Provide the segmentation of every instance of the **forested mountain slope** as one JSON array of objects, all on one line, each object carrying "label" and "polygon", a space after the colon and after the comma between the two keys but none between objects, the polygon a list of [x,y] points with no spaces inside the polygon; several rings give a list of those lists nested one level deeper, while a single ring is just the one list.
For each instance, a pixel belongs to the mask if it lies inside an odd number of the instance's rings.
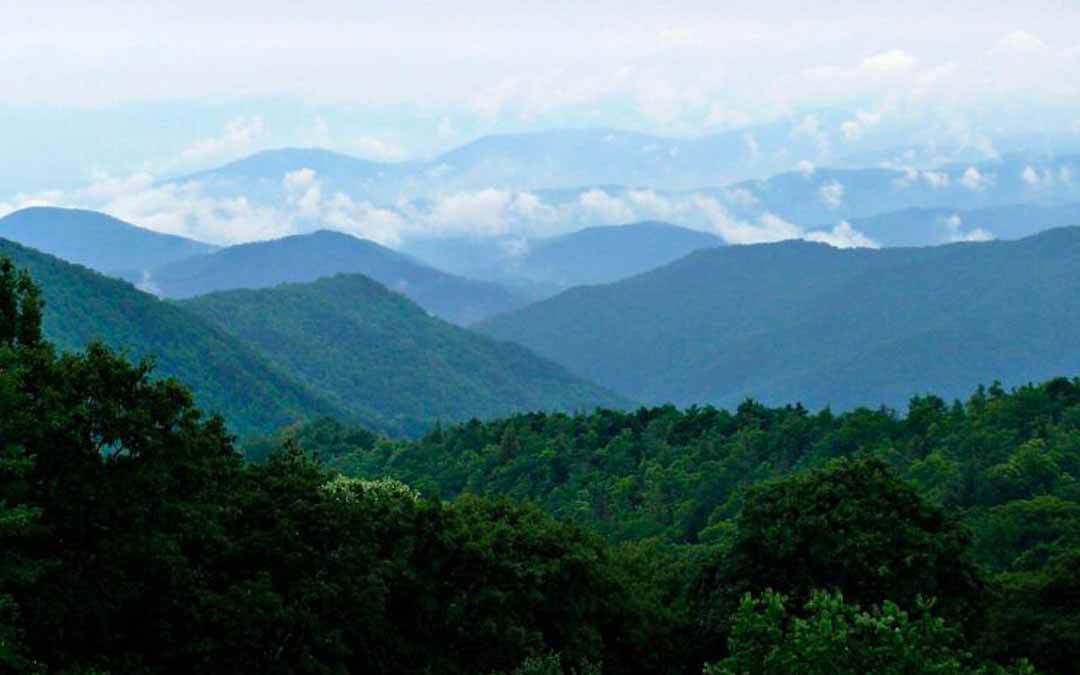
[{"label": "forested mountain slope", "polygon": [[728,247],[698,252],[661,269],[611,285],[576,289],[478,326],[489,335],[518,342],[592,380],[640,401],[735,405],[748,396],[769,402],[800,400],[811,406],[831,405],[843,410],[861,404],[903,405],[910,396],[932,390],[951,398],[988,379],[1017,384],[1080,371],[1080,276],[1080,228],[1064,228],[1012,242],[971,243],[919,249],[843,250],[806,242]]},{"label": "forested mountain slope", "polygon": [[499,342],[429,316],[416,304],[362,275],[341,275],[306,284],[288,284],[269,289],[220,292],[180,302],[181,307],[214,323],[233,336],[253,345],[284,369],[347,408],[359,403],[413,430],[424,429],[438,419],[466,419],[534,409],[571,410],[625,404],[625,400],[566,372],[563,368],[537,356],[517,345]]},{"label": "forested mountain slope", "polygon": [[333,231],[318,231],[270,241],[237,245],[214,253],[182,260],[153,271],[151,281],[162,296],[170,298],[187,298],[221,290],[270,287],[285,283],[307,282],[341,273],[367,275],[382,284],[407,296],[431,313],[459,324],[472,322],[524,305],[524,300],[505,288],[491,283],[475,281],[440,272],[404,255],[370,241]]},{"label": "forested mountain slope", "polygon": [[45,335],[63,349],[79,350],[95,338],[116,349],[123,349],[135,360],[152,355],[156,361],[158,375],[175,377],[192,387],[198,401],[209,411],[223,413],[234,432],[266,432],[316,415],[333,414],[374,424],[372,419],[353,414],[306,388],[274,366],[254,350],[199,317],[138,290],[128,284],[0,238],[0,255],[31,272],[35,280],[44,287],[45,308],[44,325]]}]

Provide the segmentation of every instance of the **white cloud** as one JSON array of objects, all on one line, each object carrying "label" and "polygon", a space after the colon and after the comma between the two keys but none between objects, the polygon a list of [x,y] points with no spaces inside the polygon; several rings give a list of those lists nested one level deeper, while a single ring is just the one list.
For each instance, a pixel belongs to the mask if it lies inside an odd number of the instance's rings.
[{"label": "white cloud", "polygon": [[349,143],[350,149],[363,158],[375,161],[391,162],[405,160],[408,156],[407,151],[399,145],[388,140],[373,136],[362,136]]},{"label": "white cloud", "polygon": [[843,204],[845,189],[842,184],[834,180],[821,186],[818,191],[819,197],[823,204],[830,208],[838,208]]},{"label": "white cloud", "polygon": [[1040,180],[1038,173],[1032,166],[1028,165],[1021,171],[1021,176],[1025,183],[1031,186],[1036,186],[1039,184]]},{"label": "white cloud", "polygon": [[739,110],[734,109],[729,106],[719,103],[714,103],[709,109],[704,121],[705,126],[712,129],[725,130],[732,130],[742,128],[751,124],[753,120],[751,116]]},{"label": "white cloud", "polygon": [[939,223],[946,229],[949,242],[982,242],[994,240],[995,236],[987,230],[980,228],[964,231],[962,218],[957,214],[939,218]]},{"label": "white cloud", "polygon": [[960,179],[960,183],[965,187],[974,192],[983,191],[993,183],[993,174],[983,174],[980,170],[973,166],[969,166],[964,172]]},{"label": "white cloud", "polygon": [[883,111],[870,112],[861,110],[858,110],[853,118],[842,123],[841,130],[846,140],[850,142],[856,141],[860,139],[867,133],[880,125],[883,117]]},{"label": "white cloud", "polygon": [[812,177],[816,168],[812,161],[806,160],[802,160],[797,164],[797,169],[802,176],[806,178]]},{"label": "white cloud", "polygon": [[180,161],[186,163],[199,163],[223,158],[232,155],[250,152],[258,140],[266,134],[267,128],[261,116],[238,117],[228,122],[221,134],[215,137],[199,139],[180,152]]},{"label": "white cloud", "polygon": [[585,210],[600,217],[604,222],[613,224],[631,222],[634,218],[634,214],[621,199],[612,196],[600,189],[592,189],[579,196],[578,202]]},{"label": "white cloud", "polygon": [[745,209],[753,208],[759,204],[759,199],[752,191],[744,187],[734,186],[725,188],[724,187],[723,192],[728,202],[735,206]]},{"label": "white cloud", "polygon": [[730,244],[746,244],[770,242],[799,238],[803,234],[800,228],[770,213],[762,214],[755,222],[737,219],[715,198],[698,194],[691,196],[691,203],[705,218],[711,230]]},{"label": "white cloud", "polygon": [[801,136],[811,138],[815,143],[820,155],[826,155],[829,151],[830,145],[828,135],[824,130],[820,118],[817,114],[805,114],[793,128],[791,132],[791,136],[796,138]]},{"label": "white cloud", "polygon": [[921,175],[925,182],[933,189],[943,189],[949,187],[951,181],[950,177],[947,173],[935,171],[924,171]]},{"label": "white cloud", "polygon": [[880,244],[854,228],[846,221],[842,221],[828,231],[815,231],[804,235],[806,240],[827,244],[836,248],[879,248]]}]

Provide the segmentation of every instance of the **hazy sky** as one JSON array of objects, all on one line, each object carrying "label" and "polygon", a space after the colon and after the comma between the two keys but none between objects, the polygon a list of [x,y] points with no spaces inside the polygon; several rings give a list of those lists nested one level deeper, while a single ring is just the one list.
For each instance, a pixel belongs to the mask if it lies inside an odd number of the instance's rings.
[{"label": "hazy sky", "polygon": [[0,0],[0,203],[18,204],[10,195],[61,189],[134,173],[168,176],[214,165],[264,148],[287,145],[319,145],[375,159],[423,158],[486,133],[558,127],[616,127],[685,137],[739,128],[822,110],[831,111],[836,139],[854,144],[899,145],[912,133],[972,146],[1006,135],[1030,132],[1080,135],[1080,2],[1061,0],[950,2],[619,2],[417,2],[125,1],[72,2]]}]

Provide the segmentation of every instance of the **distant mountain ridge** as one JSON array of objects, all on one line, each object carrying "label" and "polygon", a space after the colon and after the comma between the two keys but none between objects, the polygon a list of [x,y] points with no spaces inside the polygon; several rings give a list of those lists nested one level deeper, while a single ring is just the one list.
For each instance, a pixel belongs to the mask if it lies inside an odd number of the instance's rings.
[{"label": "distant mountain ridge", "polygon": [[102,213],[88,210],[49,207],[31,207],[14,212],[0,219],[0,236],[7,239],[109,275],[120,276],[137,280],[144,271],[190,256],[204,254],[217,250],[216,246],[142,228]]},{"label": "distant mountain ridge", "polygon": [[[952,164],[919,166],[900,158],[869,167],[816,167],[791,153],[764,162],[759,172],[744,166],[749,132],[719,134],[693,139],[666,138],[606,129],[559,129],[539,132],[484,137],[426,162],[376,163],[318,149],[274,149],[175,181],[198,181],[200,188],[220,197],[242,195],[263,204],[288,208],[286,174],[309,168],[323,195],[344,194],[355,202],[374,205],[408,219],[439,219],[450,213],[455,234],[468,234],[468,226],[459,223],[456,196],[484,212],[477,217],[500,218],[500,230],[516,236],[531,232],[561,232],[593,226],[652,220],[673,221],[682,226],[725,234],[726,227],[735,230],[731,242],[750,241],[752,228],[764,228],[760,241],[777,237],[765,225],[785,222],[806,229],[910,209],[953,209],[970,211],[1026,203],[1050,208],[1080,202],[1080,155],[1030,153]],[[481,208],[502,199],[508,206],[495,215]],[[529,207],[517,209],[514,195],[524,194]],[[927,246],[940,240],[913,242]],[[456,208],[446,212],[443,200]]]},{"label": "distant mountain ridge", "polygon": [[431,317],[412,302],[362,275],[340,275],[308,283],[279,285],[268,289],[224,291],[179,302],[181,307],[217,325],[231,335],[258,348],[284,370],[296,375],[308,386],[347,408],[358,402],[403,429],[414,433],[428,428],[438,420],[460,420],[541,409],[571,410],[627,405],[627,400],[593,385],[517,345],[496,341]]},{"label": "distant mountain ridge", "polygon": [[574,286],[614,282],[666,264],[698,249],[724,245],[721,239],[709,233],[655,221],[622,225],[590,227],[569,234],[548,238],[442,239],[414,242],[407,249],[438,267],[468,276],[537,289],[538,295],[549,294]]},{"label": "distant mountain ridge", "polygon": [[524,305],[525,299],[498,285],[458,277],[429,267],[407,256],[370,241],[334,231],[320,231],[268,241],[237,245],[213,253],[180,260],[152,271],[147,280],[162,297],[181,299],[223,290],[264,288],[286,283],[300,283],[340,274],[362,273],[393,290],[408,296],[432,314],[459,324],[471,323]]},{"label": "distant mountain ridge", "polygon": [[1009,385],[1036,381],[1061,373],[1080,373],[1080,276],[1080,228],[1060,228],[1018,241],[956,244],[939,247],[841,250],[803,241],[701,250],[663,268],[611,285],[573,289],[551,299],[480,324],[478,328],[489,335],[518,342],[584,376],[636,400],[653,403],[736,405],[747,396],[778,404],[799,400],[811,406],[903,405],[910,396],[929,391],[960,397],[975,385],[997,378]]}]

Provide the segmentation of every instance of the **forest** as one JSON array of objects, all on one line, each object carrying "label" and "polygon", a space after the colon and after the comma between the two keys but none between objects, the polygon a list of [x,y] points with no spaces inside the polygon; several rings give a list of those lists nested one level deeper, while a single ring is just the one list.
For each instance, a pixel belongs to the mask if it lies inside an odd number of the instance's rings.
[{"label": "forest", "polygon": [[628,412],[537,413],[439,426],[419,441],[396,440],[327,419],[239,442],[219,416],[203,414],[186,386],[97,342],[80,351],[61,351],[42,336],[43,293],[26,272],[0,261],[0,670],[19,673],[114,674],[199,673],[579,673],[1069,673],[1080,658],[1080,380],[1063,378],[1010,390],[991,384],[960,403],[928,395],[912,400],[906,412],[861,408],[843,414],[746,402],[735,409],[657,407]]}]

